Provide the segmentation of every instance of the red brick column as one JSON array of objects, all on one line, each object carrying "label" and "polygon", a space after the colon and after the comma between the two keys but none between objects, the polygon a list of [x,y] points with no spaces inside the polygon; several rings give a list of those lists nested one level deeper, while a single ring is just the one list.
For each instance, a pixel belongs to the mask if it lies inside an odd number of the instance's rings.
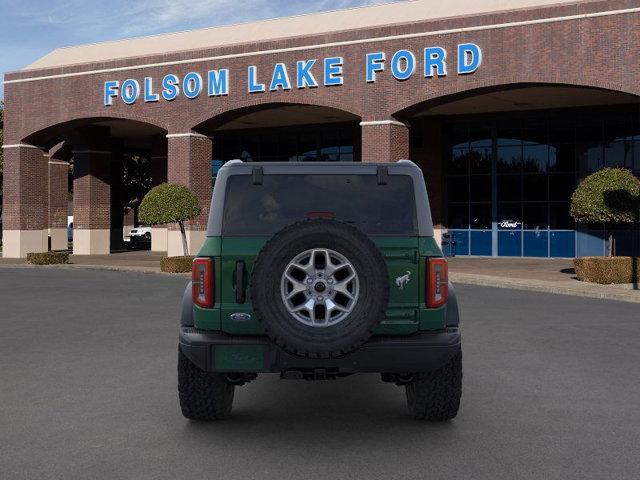
[{"label": "red brick column", "polygon": [[408,126],[395,120],[385,120],[381,121],[364,121],[360,123],[362,131],[362,161],[371,163],[394,162],[403,159],[409,159],[409,130]]},{"label": "red brick column", "polygon": [[6,258],[25,258],[27,253],[46,252],[48,248],[47,240],[48,208],[48,155],[38,147],[24,144],[3,145],[4,164],[3,179],[3,243],[2,256]]},{"label": "red brick column", "polygon": [[[168,183],[180,184],[186,186],[198,197],[202,210],[202,215],[186,224],[189,254],[195,255],[205,239],[209,208],[211,200],[212,188],[211,162],[212,158],[212,140],[208,137],[192,132],[167,135],[168,145]],[[181,237],[177,225],[170,225],[168,233],[168,256],[184,255]]]},{"label": "red brick column", "polygon": [[50,158],[48,162],[48,186],[49,208],[48,212],[49,216],[48,224],[51,241],[51,250],[67,250],[68,246],[67,231],[68,178],[69,164],[63,161]]},{"label": "red brick column", "polygon": [[74,184],[73,208],[74,212],[73,254],[83,255],[110,254],[111,218],[111,168],[112,154],[108,128],[90,127],[77,132],[73,140]]},{"label": "red brick column", "polygon": [[[152,186],[156,186],[161,184],[167,182],[167,138],[163,135],[153,136],[152,143],[151,154],[150,158],[151,164]],[[151,250],[158,252],[166,252],[168,249],[168,230],[166,225],[158,225],[152,227],[152,237]]]}]

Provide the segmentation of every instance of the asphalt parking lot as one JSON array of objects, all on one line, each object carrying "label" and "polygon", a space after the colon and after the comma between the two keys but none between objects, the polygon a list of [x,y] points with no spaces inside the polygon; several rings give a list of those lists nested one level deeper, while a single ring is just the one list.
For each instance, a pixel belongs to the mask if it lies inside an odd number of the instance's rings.
[{"label": "asphalt parking lot", "polygon": [[458,286],[464,329],[464,375],[462,408],[457,419],[447,425],[415,422],[407,415],[403,389],[382,383],[377,375],[364,375],[324,382],[284,381],[269,375],[237,390],[233,419],[222,422],[202,424],[187,422],[179,412],[176,391],[176,315],[186,278],[110,271],[5,269],[0,269],[0,479],[173,479],[196,478],[247,479],[397,479],[401,478],[536,479],[637,479],[640,468],[640,307],[636,304],[482,287]]}]

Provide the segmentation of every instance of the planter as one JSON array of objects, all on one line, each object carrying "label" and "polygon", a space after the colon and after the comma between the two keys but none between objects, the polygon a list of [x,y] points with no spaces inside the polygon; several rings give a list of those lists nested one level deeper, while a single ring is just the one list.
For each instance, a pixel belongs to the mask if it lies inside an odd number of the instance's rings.
[{"label": "planter", "polygon": [[179,256],[177,257],[165,257],[160,260],[160,267],[162,272],[173,273],[187,273],[192,271],[192,264],[195,257],[189,256]]},{"label": "planter", "polygon": [[601,284],[628,284],[640,281],[640,257],[583,257],[574,259],[574,265],[577,278],[582,281],[591,282]]},{"label": "planter", "polygon": [[63,264],[67,264],[69,260],[69,252],[61,252],[49,251],[51,252],[35,253],[28,253],[26,258],[28,263],[34,265],[44,265]]}]

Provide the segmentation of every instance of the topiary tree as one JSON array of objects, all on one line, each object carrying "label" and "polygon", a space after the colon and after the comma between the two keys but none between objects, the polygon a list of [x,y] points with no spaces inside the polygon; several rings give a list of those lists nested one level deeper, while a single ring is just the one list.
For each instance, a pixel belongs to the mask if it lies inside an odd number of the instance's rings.
[{"label": "topiary tree", "polygon": [[[640,180],[633,175],[630,171],[623,168],[606,168],[592,174],[582,181],[573,194],[571,200],[571,215],[576,222],[593,223],[623,223],[630,224],[637,223],[640,216]],[[609,257],[613,252],[613,238],[610,234],[609,241]]]},{"label": "topiary tree", "polygon": [[182,236],[184,255],[189,255],[187,241],[184,226],[184,222],[201,214],[201,209],[197,197],[186,187],[179,185],[166,183],[157,186],[150,190],[145,196],[140,204],[139,213],[139,220],[143,223],[151,225],[178,223]]}]

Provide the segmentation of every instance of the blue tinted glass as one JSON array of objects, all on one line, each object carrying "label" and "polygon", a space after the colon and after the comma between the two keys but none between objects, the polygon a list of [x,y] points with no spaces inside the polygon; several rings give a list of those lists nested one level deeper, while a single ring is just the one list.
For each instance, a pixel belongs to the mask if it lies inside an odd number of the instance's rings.
[{"label": "blue tinted glass", "polygon": [[498,256],[522,256],[522,231],[498,231]]},{"label": "blue tinted glass", "polygon": [[475,229],[490,229],[492,225],[492,208],[491,203],[472,203],[470,206],[470,228]]},{"label": "blue tinted glass", "polygon": [[449,228],[465,228],[465,229],[469,227],[469,206],[466,202],[462,204],[450,204],[448,210],[448,224]]},{"label": "blue tinted glass", "polygon": [[452,236],[456,244],[452,247],[455,251],[455,254],[464,256],[469,255],[469,230],[449,230],[449,232]]},{"label": "blue tinted glass", "polygon": [[539,173],[544,173],[547,171],[548,157],[549,149],[547,145],[536,145],[534,146],[525,146],[523,149],[523,168],[524,172]]},{"label": "blue tinted glass", "polygon": [[602,256],[606,254],[606,235],[604,229],[591,230],[587,229],[588,230],[581,230],[577,232],[577,256]]},{"label": "blue tinted glass", "polygon": [[497,184],[497,195],[498,201],[518,201],[522,199],[522,177],[519,175],[498,175]]},{"label": "blue tinted glass", "polygon": [[470,255],[487,256],[492,256],[492,234],[491,230],[486,230],[482,231],[472,230],[470,233]]},{"label": "blue tinted glass", "polygon": [[532,257],[548,257],[548,245],[549,237],[547,231],[525,231],[523,234],[523,256]]},{"label": "blue tinted glass", "polygon": [[604,153],[605,159],[605,166],[610,167],[631,167],[633,163],[633,155],[632,142],[622,141],[617,141],[605,145]]},{"label": "blue tinted glass", "polygon": [[449,174],[468,174],[468,169],[469,149],[463,148],[456,148],[452,150],[452,156],[448,166],[447,170]]},{"label": "blue tinted glass", "polygon": [[547,175],[532,174],[523,176],[523,201],[548,201],[548,179]]},{"label": "blue tinted glass", "polygon": [[570,258],[575,257],[575,232],[560,232],[550,231],[550,257],[559,257]]},{"label": "blue tinted glass", "polygon": [[447,194],[449,202],[467,202],[469,198],[469,176],[450,176],[447,181]]},{"label": "blue tinted glass", "polygon": [[470,178],[470,200],[473,202],[490,202],[492,199],[492,179],[491,175],[472,175]]},{"label": "blue tinted glass", "polygon": [[505,146],[503,147],[498,147],[497,158],[497,171],[500,173],[519,173],[522,169],[522,147],[518,146]]}]

